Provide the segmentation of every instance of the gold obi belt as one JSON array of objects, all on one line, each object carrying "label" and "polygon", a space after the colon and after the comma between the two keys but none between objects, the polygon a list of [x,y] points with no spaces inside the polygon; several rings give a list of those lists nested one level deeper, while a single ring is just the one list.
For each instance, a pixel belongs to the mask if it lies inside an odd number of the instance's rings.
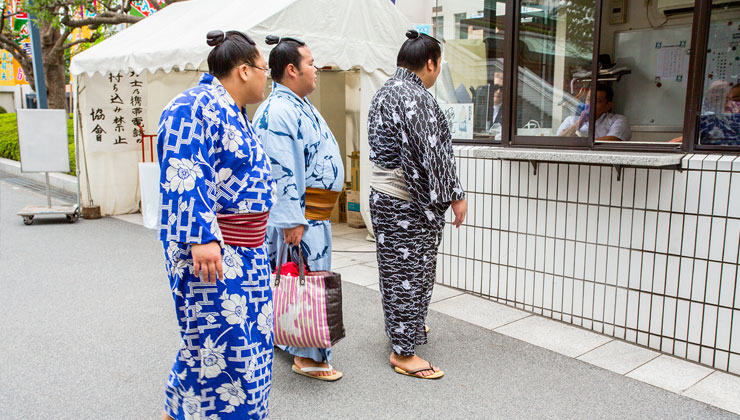
[{"label": "gold obi belt", "polygon": [[335,205],[340,192],[323,189],[306,187],[305,208],[305,217],[309,220],[329,220],[333,209]]}]

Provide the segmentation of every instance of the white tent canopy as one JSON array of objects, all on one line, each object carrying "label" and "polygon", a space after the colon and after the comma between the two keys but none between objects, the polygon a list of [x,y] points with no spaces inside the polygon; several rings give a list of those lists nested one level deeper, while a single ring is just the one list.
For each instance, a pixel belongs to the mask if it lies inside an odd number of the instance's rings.
[{"label": "white tent canopy", "polygon": [[368,73],[377,69],[391,74],[395,67],[395,57],[406,30],[410,25],[406,18],[387,0],[269,0],[192,0],[173,4],[99,44],[73,57],[69,71],[74,75],[133,71],[137,73],[146,70],[153,73],[160,69],[168,72],[173,69],[201,68],[211,48],[206,43],[206,32],[216,29],[245,31],[260,45],[264,53],[268,50],[264,43],[264,37],[270,34],[299,37],[310,46],[317,66],[334,66],[346,70],[358,66]]},{"label": "white tent canopy", "polygon": [[[144,75],[149,82],[144,89],[144,127],[147,134],[155,134],[160,111],[174,96],[197,83],[198,71],[207,71],[207,55],[211,49],[206,43],[206,34],[213,29],[244,31],[254,39],[266,58],[271,48],[264,44],[265,35],[292,36],[304,40],[310,48],[318,68],[329,66],[343,70],[360,69],[359,76],[346,83],[346,113],[353,113],[351,127],[355,139],[354,144],[361,154],[361,171],[366,174],[369,168],[366,124],[368,107],[373,94],[394,70],[397,52],[411,23],[387,0],[192,0],[173,4],[72,58],[70,71],[75,77],[74,92],[77,110],[75,114],[78,143],[82,143],[80,153],[86,150],[86,160],[78,159],[83,173],[81,180],[84,203],[91,197],[105,215],[130,213],[138,210],[140,194],[137,165],[142,155],[141,150],[103,151],[96,149],[95,135],[91,133],[89,104],[111,93],[100,88],[110,75],[131,72]],[[369,221],[367,200],[369,186],[365,175],[361,180],[361,205],[365,219]],[[340,103],[345,104],[343,92]]]}]

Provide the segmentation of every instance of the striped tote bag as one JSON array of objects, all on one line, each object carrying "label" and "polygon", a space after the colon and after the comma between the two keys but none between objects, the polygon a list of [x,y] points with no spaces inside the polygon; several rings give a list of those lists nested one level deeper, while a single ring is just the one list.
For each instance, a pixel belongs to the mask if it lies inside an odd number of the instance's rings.
[{"label": "striped tote bag", "polygon": [[[306,272],[302,251],[299,251],[298,275],[283,273],[283,266],[279,265],[274,276],[273,298],[274,312],[274,330],[275,344],[298,347],[321,348],[330,348],[345,336],[342,313],[341,274],[328,271]],[[280,249],[278,261],[283,261],[285,246]]]}]

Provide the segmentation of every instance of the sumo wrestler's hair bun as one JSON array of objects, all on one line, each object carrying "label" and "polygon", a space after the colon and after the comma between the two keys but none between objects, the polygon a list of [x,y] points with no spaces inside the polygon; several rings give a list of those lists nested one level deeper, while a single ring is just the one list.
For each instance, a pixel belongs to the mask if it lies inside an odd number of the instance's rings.
[{"label": "sumo wrestler's hair bun", "polygon": [[225,34],[223,31],[219,30],[212,30],[207,33],[207,43],[209,46],[214,47],[220,45],[225,39]]}]

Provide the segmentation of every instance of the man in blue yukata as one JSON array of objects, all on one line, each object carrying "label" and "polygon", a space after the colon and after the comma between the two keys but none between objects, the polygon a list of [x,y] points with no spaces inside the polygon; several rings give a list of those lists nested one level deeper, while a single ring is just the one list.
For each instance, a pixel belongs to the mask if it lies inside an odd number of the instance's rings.
[{"label": "man in blue yukata", "polygon": [[[275,46],[268,57],[273,81],[272,92],[256,111],[254,125],[272,165],[272,174],[276,182],[277,201],[271,210],[268,222],[266,242],[272,267],[276,267],[279,250],[284,243],[300,246],[311,271],[331,270],[331,230],[330,215],[344,181],[344,170],[337,142],[325,121],[306,97],[316,89],[317,72],[311,52],[304,42],[297,39],[267,36],[267,44]],[[343,376],[329,364],[331,349],[306,348],[281,346],[279,347],[294,356],[293,372],[323,381],[335,381]]]}]

